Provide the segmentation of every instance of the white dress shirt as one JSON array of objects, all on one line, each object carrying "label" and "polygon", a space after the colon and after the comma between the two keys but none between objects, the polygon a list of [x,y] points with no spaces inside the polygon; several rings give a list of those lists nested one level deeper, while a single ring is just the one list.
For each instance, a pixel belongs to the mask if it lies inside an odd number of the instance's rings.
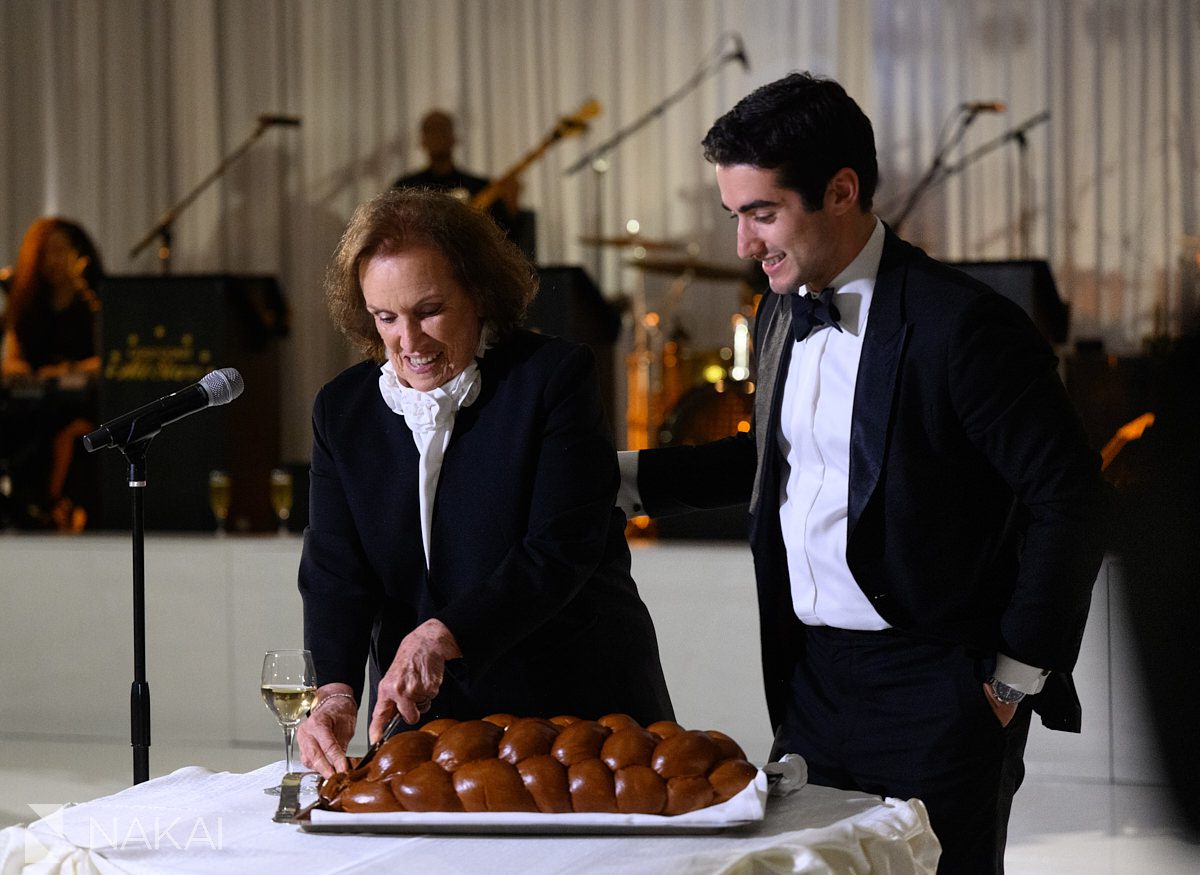
[{"label": "white dress shirt", "polygon": [[[849,479],[850,433],[857,373],[874,286],[884,242],[884,226],[877,218],[875,229],[860,253],[831,283],[842,332],[830,327],[815,331],[794,346],[784,383],[779,430],[776,436],[784,463],[780,470],[780,522],[787,554],[793,605],[798,619],[809,625],[829,625],[845,629],[876,630],[888,628],[853,578],[846,557]],[[799,293],[821,292],[804,288]]]},{"label": "white dress shirt", "polygon": [[[884,224],[877,218],[874,232],[858,255],[832,282],[842,332],[829,327],[813,332],[794,347],[785,381],[777,438],[784,461],[780,481],[780,519],[787,556],[793,605],[797,617],[806,624],[858,630],[879,630],[890,628],[860,589],[847,564],[847,537],[849,486],[849,443],[859,361],[885,238]],[[1047,672],[998,653],[995,676],[1012,687],[1028,694],[1041,691]],[[821,292],[802,288],[801,293]]]},{"label": "white dress shirt", "polygon": [[[470,406],[479,395],[481,381],[478,365],[474,359],[462,372],[441,386],[427,391],[420,391],[400,382],[389,359],[380,367],[379,388],[385,402],[393,412],[404,417],[419,451],[419,505],[422,527],[422,537],[427,571],[430,565],[430,548],[433,508],[444,455],[452,434],[457,412],[463,407]],[[492,330],[484,325],[475,356],[480,359],[492,342]]]}]

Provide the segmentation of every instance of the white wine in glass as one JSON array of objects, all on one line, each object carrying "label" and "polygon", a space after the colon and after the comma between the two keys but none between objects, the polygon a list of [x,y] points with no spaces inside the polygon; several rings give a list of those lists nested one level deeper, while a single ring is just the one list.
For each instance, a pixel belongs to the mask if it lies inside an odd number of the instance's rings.
[{"label": "white wine in glass", "polygon": [[227,529],[227,523],[231,502],[231,479],[226,472],[219,470],[212,470],[209,474],[209,494],[210,508],[217,523],[217,534],[224,535]]},{"label": "white wine in glass", "polygon": [[264,685],[261,691],[262,698],[267,707],[276,717],[282,726],[297,725],[311,708],[315,700],[315,688],[301,686],[279,685],[268,686]]},{"label": "white wine in glass", "polygon": [[278,531],[280,535],[286,535],[288,522],[293,503],[293,478],[291,473],[285,469],[276,468],[270,472],[270,498],[272,507],[278,521]]},{"label": "white wine in glass", "polygon": [[[311,653],[306,650],[275,650],[266,652],[263,662],[261,681],[261,696],[265,705],[275,716],[284,732],[286,773],[293,772],[292,759],[296,728],[316,701],[316,678]],[[267,792],[278,792],[278,787],[268,788]]]}]

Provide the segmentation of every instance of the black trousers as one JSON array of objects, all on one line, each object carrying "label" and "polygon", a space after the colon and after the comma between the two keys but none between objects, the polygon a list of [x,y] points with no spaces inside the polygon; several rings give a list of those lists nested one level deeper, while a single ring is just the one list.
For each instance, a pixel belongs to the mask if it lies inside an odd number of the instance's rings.
[{"label": "black trousers", "polygon": [[918,798],[924,803],[943,849],[939,873],[1003,873],[1003,854],[1011,801],[1024,775],[1022,758],[1029,727],[1030,704],[1023,702],[1008,727],[1002,727],[987,702],[974,660],[958,646],[915,639],[895,631],[863,632],[809,626],[792,681],[792,695],[784,725],[779,729],[773,756],[795,751],[807,760],[810,783],[901,798]]}]

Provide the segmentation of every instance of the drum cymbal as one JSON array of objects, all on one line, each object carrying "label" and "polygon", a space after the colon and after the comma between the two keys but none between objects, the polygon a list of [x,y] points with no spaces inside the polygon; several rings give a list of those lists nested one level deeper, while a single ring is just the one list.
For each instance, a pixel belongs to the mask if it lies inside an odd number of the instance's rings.
[{"label": "drum cymbal", "polygon": [[641,247],[647,250],[679,250],[685,247],[684,242],[667,240],[657,240],[636,234],[627,234],[608,237],[582,236],[578,239],[582,244],[594,246],[623,247]]},{"label": "drum cymbal", "polygon": [[689,273],[698,278],[708,279],[748,281],[751,277],[752,266],[748,265],[732,265],[704,262],[690,259],[661,259],[649,260],[643,259],[626,261],[628,265],[647,272],[677,275]]}]

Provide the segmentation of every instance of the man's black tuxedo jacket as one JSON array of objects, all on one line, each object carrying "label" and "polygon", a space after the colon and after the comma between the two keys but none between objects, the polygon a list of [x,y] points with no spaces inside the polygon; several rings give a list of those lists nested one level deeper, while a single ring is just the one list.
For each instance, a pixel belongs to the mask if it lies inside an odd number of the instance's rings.
[{"label": "man's black tuxedo jacket", "polygon": [[426,719],[444,715],[466,720],[497,712],[547,716],[568,712],[588,719],[621,710],[646,723],[672,716],[652,623],[631,578],[623,515],[613,508],[619,477],[608,425],[598,391],[594,359],[587,348],[522,331],[491,349],[480,361],[481,393],[473,404],[460,410],[444,457],[432,520],[431,568],[426,571],[418,503],[418,452],[406,421],[387,407],[378,389],[379,365],[366,362],[346,370],[321,390],[314,405],[310,513],[300,573],[307,647],[313,651],[319,683],[345,682],[360,696],[370,646],[372,691],[406,633],[429,618],[440,618],[455,636],[465,658],[449,663],[447,679]]},{"label": "man's black tuxedo jacket", "polygon": [[[888,231],[876,281],[857,376],[850,440],[847,560],[855,580],[888,624],[913,635],[960,643],[979,658],[982,673],[998,651],[1054,673],[1035,704],[1048,726],[1078,730],[1079,710],[1069,674],[1077,656],[1100,558],[1107,496],[1095,454],[1055,372],[1056,359],[1024,313],[1013,303],[903,241]],[[792,608],[786,556],[779,521],[781,458],[777,440],[782,389],[792,348],[790,307],[782,295],[766,294],[755,320],[758,379],[754,432],[697,447],[670,448],[640,452],[638,481],[643,503],[652,515],[747,502],[758,589],[767,704],[773,724],[779,726],[803,629]]]}]

